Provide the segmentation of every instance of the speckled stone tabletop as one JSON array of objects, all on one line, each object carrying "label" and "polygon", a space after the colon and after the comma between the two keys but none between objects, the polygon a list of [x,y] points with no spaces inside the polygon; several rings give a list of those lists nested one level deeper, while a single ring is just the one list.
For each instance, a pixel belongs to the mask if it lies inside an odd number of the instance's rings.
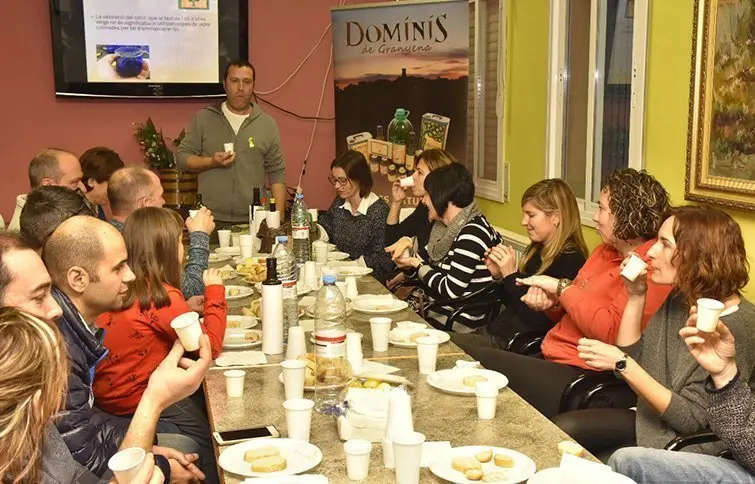
[{"label": "speckled stone tabletop", "polygon": [[[363,334],[364,357],[400,368],[396,374],[405,377],[413,383],[412,400],[415,430],[424,434],[428,441],[450,441],[452,446],[487,445],[510,448],[528,455],[535,463],[538,470],[558,466],[560,461],[557,443],[570,438],[510,389],[506,388],[499,394],[496,417],[493,421],[478,420],[475,398],[446,394],[430,386],[423,375],[419,375],[415,349],[390,346],[388,352],[376,353],[372,351],[369,324],[370,315],[355,312],[348,318],[348,326]],[[230,399],[226,396],[223,372],[217,367],[208,373],[204,386],[212,431],[223,431],[270,425],[274,425],[285,438],[287,434],[286,421],[282,403],[284,399],[283,385],[278,381],[280,356],[268,356],[268,364],[244,368],[246,375],[243,397]],[[323,454],[323,461],[309,472],[328,476],[330,484],[354,482],[347,478],[343,443],[339,438],[335,419],[313,412],[311,443],[319,447]],[[395,483],[394,469],[384,469],[380,444],[373,444],[368,477],[366,483]],[[471,360],[459,347],[450,342],[440,345],[437,370],[452,368],[458,359]],[[358,279],[359,293],[382,294],[388,291],[370,276]],[[240,314],[243,306],[249,305],[252,299],[259,297],[256,293],[252,297],[228,302],[230,314]],[[387,315],[396,321],[423,321],[409,310]],[[435,483],[448,482],[433,475],[428,468],[422,468],[420,483]],[[225,472],[220,469],[221,479],[228,484],[242,482],[244,478]],[[216,453],[220,453],[223,449],[216,446]],[[305,398],[312,398],[312,394],[305,394]]]}]

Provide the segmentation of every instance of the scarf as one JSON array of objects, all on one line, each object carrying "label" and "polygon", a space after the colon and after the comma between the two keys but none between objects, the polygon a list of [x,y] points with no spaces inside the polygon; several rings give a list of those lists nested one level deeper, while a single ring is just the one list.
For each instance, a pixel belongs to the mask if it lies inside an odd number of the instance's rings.
[{"label": "scarf", "polygon": [[438,264],[447,254],[450,250],[454,241],[462,229],[472,219],[483,214],[474,201],[471,204],[461,210],[454,218],[448,226],[439,221],[433,223],[427,247],[427,251],[430,259],[430,264]]}]

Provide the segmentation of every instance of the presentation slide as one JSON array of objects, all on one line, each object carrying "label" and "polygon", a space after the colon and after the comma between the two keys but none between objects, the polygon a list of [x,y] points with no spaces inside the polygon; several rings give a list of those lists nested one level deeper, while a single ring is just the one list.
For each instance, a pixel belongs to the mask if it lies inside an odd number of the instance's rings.
[{"label": "presentation slide", "polygon": [[87,74],[88,82],[219,83],[218,20],[218,0],[83,0]]}]

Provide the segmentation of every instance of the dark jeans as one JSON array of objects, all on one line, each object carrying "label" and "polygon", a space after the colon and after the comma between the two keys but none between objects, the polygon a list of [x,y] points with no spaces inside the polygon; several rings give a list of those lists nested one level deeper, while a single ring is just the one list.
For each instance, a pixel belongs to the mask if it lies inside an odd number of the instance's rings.
[{"label": "dark jeans", "polygon": [[[505,351],[491,346],[471,345],[464,346],[458,343],[471,356],[481,363],[485,368],[500,372],[509,378],[509,387],[549,419],[559,414],[559,407],[562,394],[570,382],[584,372],[584,370],[533,357],[525,356]],[[475,336],[479,338],[489,338],[489,336],[471,335],[454,335],[454,343],[461,336]],[[470,341],[474,338],[464,338]]]},{"label": "dark jeans", "polygon": [[217,469],[215,463],[211,432],[208,420],[206,416],[193,400],[189,397],[174,404],[164,410],[160,417],[159,424],[166,424],[175,426],[179,434],[187,436],[194,440],[200,446],[201,469],[207,476],[206,483],[218,482]]}]

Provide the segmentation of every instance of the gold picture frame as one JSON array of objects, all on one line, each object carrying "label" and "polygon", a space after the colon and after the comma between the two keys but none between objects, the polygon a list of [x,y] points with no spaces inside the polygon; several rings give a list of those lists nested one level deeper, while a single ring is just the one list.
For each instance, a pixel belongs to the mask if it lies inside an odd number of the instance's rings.
[{"label": "gold picture frame", "polygon": [[754,67],[749,60],[755,53],[755,46],[750,38],[750,32],[755,31],[755,8],[751,2],[739,0],[695,0],[692,47],[685,192],[686,200],[709,203],[737,209],[755,210],[755,76],[750,70]]}]

